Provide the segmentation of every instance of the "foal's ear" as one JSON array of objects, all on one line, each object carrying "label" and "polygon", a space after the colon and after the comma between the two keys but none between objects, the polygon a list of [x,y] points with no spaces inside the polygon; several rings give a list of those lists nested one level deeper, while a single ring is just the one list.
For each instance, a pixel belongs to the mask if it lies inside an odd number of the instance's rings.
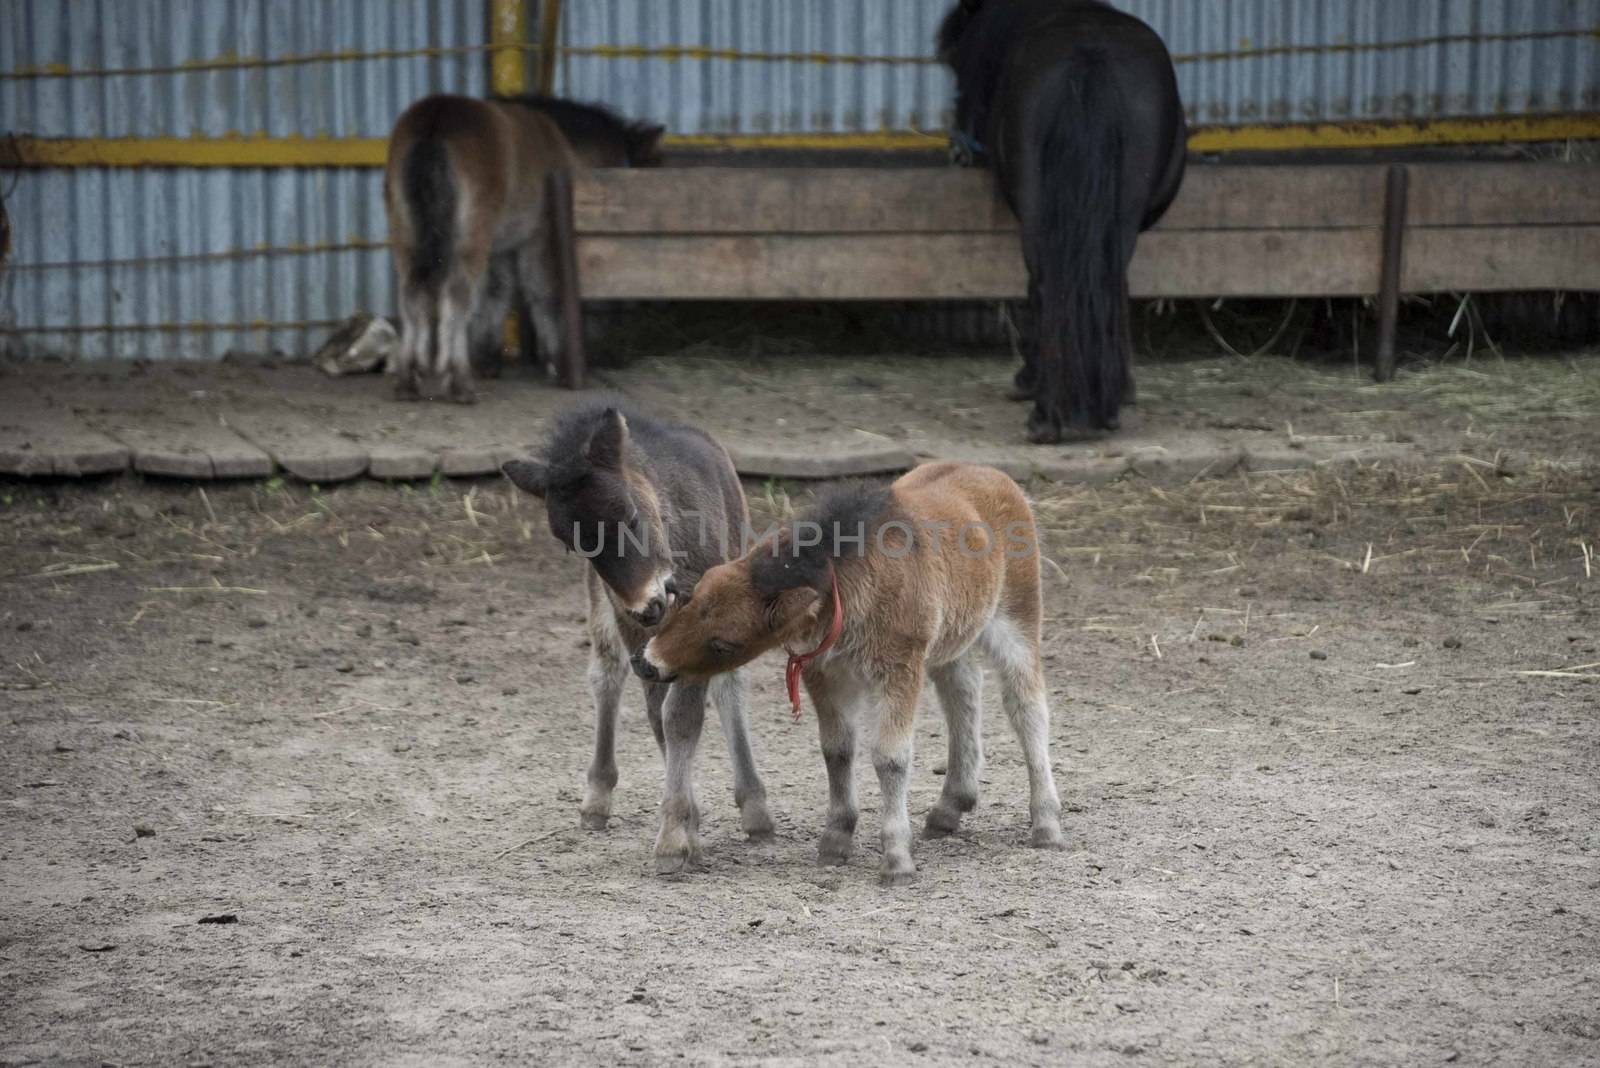
[{"label": "foal's ear", "polygon": [[816,623],[821,614],[823,598],[820,592],[809,586],[798,586],[783,591],[767,601],[765,618],[769,629],[776,634],[786,632],[800,625],[810,626]]},{"label": "foal's ear", "polygon": [[501,470],[516,486],[537,497],[545,498],[548,482],[548,468],[543,464],[530,461],[510,461],[503,465]]},{"label": "foal's ear", "polygon": [[627,419],[615,408],[607,408],[600,418],[599,423],[585,446],[585,456],[594,467],[617,471],[622,467],[625,448],[628,437]]}]

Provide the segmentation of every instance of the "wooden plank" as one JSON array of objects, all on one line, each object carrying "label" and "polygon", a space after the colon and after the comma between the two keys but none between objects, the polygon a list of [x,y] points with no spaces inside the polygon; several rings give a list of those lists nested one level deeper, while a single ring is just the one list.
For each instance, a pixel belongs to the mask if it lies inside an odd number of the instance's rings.
[{"label": "wooden plank", "polygon": [[1410,227],[1465,226],[1600,225],[1600,165],[1552,163],[1445,163],[1411,166]]},{"label": "wooden plank", "polygon": [[783,448],[733,440],[724,442],[738,474],[751,478],[833,479],[903,472],[917,465],[917,457],[908,450],[892,445],[880,445],[851,449],[817,448],[811,445]]},{"label": "wooden plank", "polygon": [[12,374],[0,389],[0,474],[40,477],[75,477],[125,470],[129,462],[129,448],[85,424],[65,406],[26,386]]},{"label": "wooden plank", "polygon": [[134,469],[143,473],[169,477],[198,479],[267,477],[276,467],[269,455],[205,413],[169,412],[114,413],[88,417],[95,426],[130,447]]},{"label": "wooden plank", "polygon": [[1381,226],[1385,169],[1375,165],[1278,165],[1256,166],[1190,165],[1179,194],[1155,229],[1159,231],[1359,228]]},{"label": "wooden plank", "polygon": [[1141,236],[1129,275],[1130,294],[1137,298],[1328,296],[1357,296],[1375,294],[1379,283],[1382,230],[1374,229],[1221,231],[1153,231]]},{"label": "wooden plank", "polygon": [[[610,169],[582,173],[574,187],[576,222],[580,234],[639,233],[688,234],[867,232],[873,233],[990,232],[1014,230],[1014,220],[992,193],[986,172],[951,168],[890,170],[799,168],[747,169],[648,170]],[[1190,166],[1179,196],[1158,226],[1164,230],[1344,228],[1380,225],[1386,168],[1372,164],[1334,165]],[[1435,226],[1600,223],[1600,165],[1550,163],[1445,163],[1413,165],[1413,226]]]},{"label": "wooden plank", "polygon": [[652,170],[600,169],[582,172],[574,183],[575,222],[579,234],[652,233],[982,232],[1014,228],[1009,212],[993,198],[986,173],[954,168],[895,170],[804,168],[669,168]]},{"label": "wooden plank", "polygon": [[[823,235],[677,236],[614,236],[581,238],[578,251],[587,294],[592,299],[809,299],[832,300],[943,299],[1012,299],[1025,295],[1025,274],[1016,237],[1008,234],[827,234]],[[1377,291],[1381,230],[1152,232],[1143,236],[1129,276],[1132,294],[1139,297],[1338,295],[1365,295]]]},{"label": "wooden plank", "polygon": [[1547,289],[1600,290],[1600,226],[1419,228],[1408,231],[1401,290],[1407,292],[1543,290]]},{"label": "wooden plank", "polygon": [[373,478],[387,480],[414,480],[431,478],[439,467],[439,457],[435,451],[410,445],[381,442],[367,445],[369,463],[368,474]]},{"label": "wooden plank", "polygon": [[[1007,208],[992,194],[988,173],[954,168],[892,170],[791,168],[761,169],[704,168],[691,170],[594,170],[579,175],[574,187],[576,225],[581,234],[900,233],[982,233],[1015,231],[1015,223]],[[1181,193],[1160,224],[1161,229],[1241,229],[1375,226],[1381,224],[1383,167],[1355,166],[1199,166],[1190,168]]]},{"label": "wooden plank", "polygon": [[230,410],[225,415],[225,422],[253,444],[270,455],[275,462],[291,475],[307,482],[330,483],[356,478],[367,470],[369,459],[366,448],[344,436],[329,430],[309,414],[282,408],[250,411]]}]

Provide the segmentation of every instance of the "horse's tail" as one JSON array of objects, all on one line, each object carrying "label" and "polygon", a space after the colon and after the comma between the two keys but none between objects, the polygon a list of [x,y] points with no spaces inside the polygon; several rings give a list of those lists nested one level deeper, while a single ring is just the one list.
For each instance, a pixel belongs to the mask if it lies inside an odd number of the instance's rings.
[{"label": "horse's tail", "polygon": [[1078,55],[1046,84],[1047,99],[1034,112],[1033,142],[1038,148],[1037,205],[1039,228],[1035,245],[1040,285],[1037,402],[1051,436],[1063,426],[1115,429],[1127,382],[1130,346],[1126,268],[1129,252],[1123,225],[1121,100],[1107,56],[1097,51]]},{"label": "horse's tail", "polygon": [[426,130],[414,142],[403,164],[401,189],[414,232],[414,250],[411,265],[411,284],[429,294],[438,294],[448,273],[454,249],[457,193],[453,183],[447,143],[440,130]]}]

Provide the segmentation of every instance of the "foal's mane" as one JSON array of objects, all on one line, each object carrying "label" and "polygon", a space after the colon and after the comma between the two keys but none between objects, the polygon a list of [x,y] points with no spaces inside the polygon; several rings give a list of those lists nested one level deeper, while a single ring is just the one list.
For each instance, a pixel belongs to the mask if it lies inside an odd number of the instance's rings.
[{"label": "foal's mane", "polygon": [[548,472],[548,481],[551,486],[563,486],[579,481],[590,473],[592,465],[586,453],[586,447],[608,409],[614,409],[621,413],[627,423],[630,436],[638,436],[641,432],[650,437],[663,426],[660,422],[615,397],[601,397],[560,415],[551,431],[544,450],[544,457]]},{"label": "foal's mane", "polygon": [[814,506],[794,521],[793,530],[821,531],[821,543],[797,549],[793,539],[784,539],[756,551],[751,564],[751,583],[762,596],[772,597],[786,589],[804,586],[826,591],[831,566],[834,562],[862,557],[885,523],[895,520],[894,501],[889,485],[880,481],[852,480],[829,485],[818,492]]}]

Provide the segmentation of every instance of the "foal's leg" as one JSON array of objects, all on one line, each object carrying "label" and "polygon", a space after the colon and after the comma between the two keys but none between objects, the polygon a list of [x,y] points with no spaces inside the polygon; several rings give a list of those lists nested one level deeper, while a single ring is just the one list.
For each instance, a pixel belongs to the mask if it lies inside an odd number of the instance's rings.
[{"label": "foal's leg", "polygon": [[981,735],[981,704],[982,670],[973,653],[968,652],[955,661],[929,670],[943,710],[948,738],[946,776],[939,800],[926,816],[924,837],[938,838],[955,832],[959,827],[962,816],[976,806],[983,757]]},{"label": "foal's leg", "polygon": [[1037,636],[1009,619],[998,615],[982,632],[980,640],[993,660],[999,676],[1005,710],[1022,748],[1029,776],[1030,796],[1031,844],[1039,848],[1065,848],[1060,823],[1060,805],[1049,757],[1049,710]]},{"label": "foal's leg", "polygon": [[705,684],[680,681],[671,684],[666,700],[663,725],[665,738],[666,782],[661,811],[661,825],[655,849],[655,866],[658,874],[674,874],[699,859],[698,809],[693,790],[693,762],[703,724],[707,691]]},{"label": "foal's leg", "polygon": [[829,782],[829,800],[826,826],[819,843],[818,862],[823,865],[844,865],[851,854],[858,815],[853,766],[855,750],[855,730],[858,696],[853,687],[837,676],[830,678],[812,670],[805,675],[806,688],[816,710],[820,744]]},{"label": "foal's leg", "polygon": [[910,850],[911,836],[907,804],[908,781],[912,762],[913,730],[917,703],[923,680],[923,666],[918,656],[913,662],[891,665],[883,681],[883,704],[878,715],[878,731],[873,757],[882,796],[881,861],[880,882],[887,886],[905,885],[914,880],[916,872]]},{"label": "foal's leg", "polygon": [[663,707],[669,688],[668,684],[656,683],[642,683],[646,701],[646,714],[660,753],[665,757],[665,741],[663,721]]},{"label": "foal's leg", "polygon": [[766,802],[766,792],[757,770],[751,746],[745,709],[745,689],[743,672],[733,671],[714,678],[710,684],[710,693],[718,711],[721,727],[733,764],[735,802],[741,813],[741,827],[751,839],[769,838],[775,830]]},{"label": "foal's leg", "polygon": [[588,770],[585,794],[580,811],[581,827],[591,830],[605,830],[611,812],[612,794],[618,779],[615,755],[621,696],[630,670],[614,635],[592,633],[596,628],[591,628],[592,636],[588,676],[595,707],[595,742],[592,760]]}]

